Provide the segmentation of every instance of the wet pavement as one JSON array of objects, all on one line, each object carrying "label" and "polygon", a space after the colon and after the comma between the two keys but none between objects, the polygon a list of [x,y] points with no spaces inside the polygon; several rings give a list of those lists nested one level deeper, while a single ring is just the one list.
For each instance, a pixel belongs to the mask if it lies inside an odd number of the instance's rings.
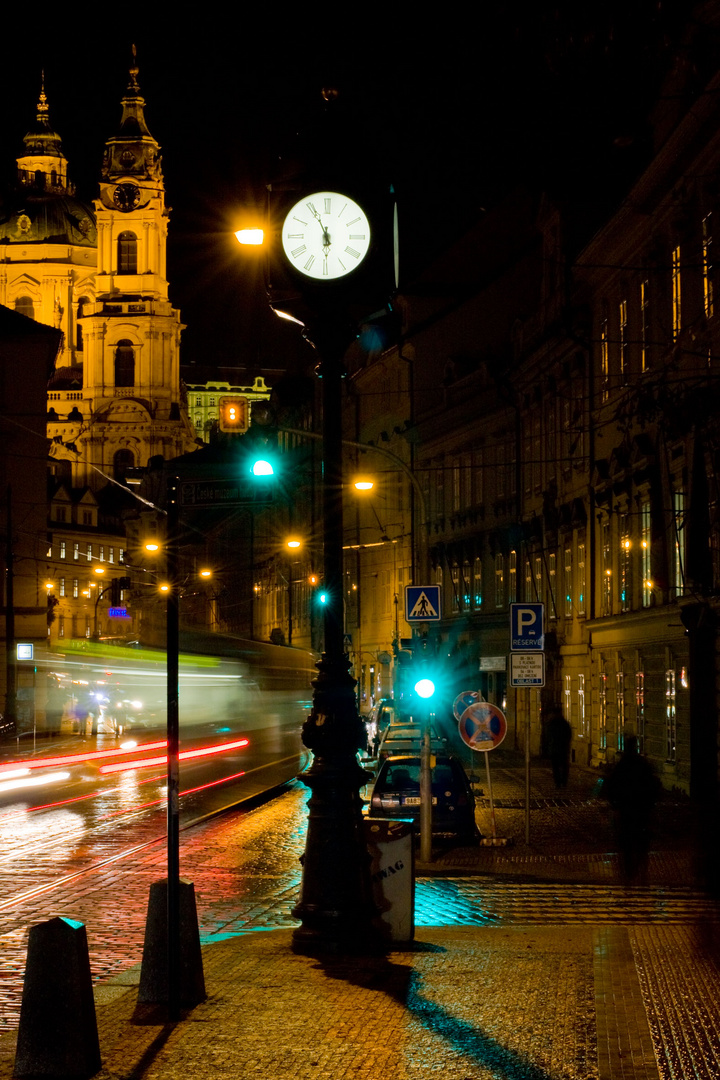
[{"label": "wet pavement", "polygon": [[[514,842],[507,848],[435,849],[432,865],[417,865],[416,942],[382,957],[323,962],[293,955],[289,945],[304,837],[306,789],[298,786],[264,806],[215,818],[182,833],[181,873],[195,884],[209,998],[174,1028],[132,1021],[149,883],[165,874],[163,845],[151,845],[19,902],[2,912],[2,966],[8,991],[2,998],[6,1025],[15,1022],[27,926],[60,913],[87,924],[96,991],[105,1077],[237,1076],[358,1077],[377,1073],[414,1080],[433,1072],[457,1080],[497,1077],[537,1080],[571,1077],[716,1078],[720,1073],[720,928],[714,902],[695,885],[690,806],[680,798],[668,798],[662,806],[645,886],[623,886],[606,804],[596,798],[594,775],[574,770],[567,792],[555,793],[548,769],[533,765],[530,844],[525,844],[522,765],[508,755],[498,758],[493,780],[498,832]],[[11,1032],[0,1040],[0,1077],[10,1076],[15,1041]],[[486,794],[477,809],[482,832],[491,831]]]}]

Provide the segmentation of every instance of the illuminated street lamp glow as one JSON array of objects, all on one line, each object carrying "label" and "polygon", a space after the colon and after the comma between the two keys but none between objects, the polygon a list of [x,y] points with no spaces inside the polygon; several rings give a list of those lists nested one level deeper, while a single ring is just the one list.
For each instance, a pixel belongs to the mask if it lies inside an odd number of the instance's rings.
[{"label": "illuminated street lamp glow", "polygon": [[96,566],[94,569],[94,573],[98,575],[102,575],[106,572],[104,567]]},{"label": "illuminated street lamp glow", "polygon": [[149,552],[155,552],[159,550],[160,546],[158,542],[154,540],[149,540],[144,545],[144,549]]},{"label": "illuminated street lamp glow", "polygon": [[45,588],[49,591],[53,589],[54,585],[55,584],[51,581],[47,581],[45,584]]},{"label": "illuminated street lamp glow", "polygon": [[294,538],[292,538],[286,541],[286,546],[291,549],[299,549],[301,546],[301,540]]},{"label": "illuminated street lamp glow", "polygon": [[435,685],[431,679],[423,678],[416,683],[414,688],[416,693],[421,697],[425,699],[429,698],[435,693]]},{"label": "illuminated street lamp glow", "polygon": [[359,491],[369,491],[374,489],[374,481],[368,477],[357,477],[353,483],[354,488]]},{"label": "illuminated street lamp glow", "polygon": [[256,228],[241,229],[235,232],[235,237],[241,245],[248,245],[255,246],[262,245],[264,241],[264,234],[262,229]]},{"label": "illuminated street lamp glow", "polygon": [[212,571],[209,569],[201,569],[198,574],[203,578],[210,578],[212,575]]},{"label": "illuminated street lamp glow", "polygon": [[158,589],[162,592],[166,592],[170,591],[170,585],[168,584],[161,584]]}]

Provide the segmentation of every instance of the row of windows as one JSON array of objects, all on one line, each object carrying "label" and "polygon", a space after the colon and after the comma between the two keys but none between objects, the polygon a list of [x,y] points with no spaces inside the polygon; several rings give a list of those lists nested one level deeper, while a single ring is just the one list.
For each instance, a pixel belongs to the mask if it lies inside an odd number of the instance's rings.
[{"label": "row of windows", "polygon": [[[654,335],[652,324],[653,307],[657,296],[667,295],[667,278],[663,281],[648,271],[632,289],[627,288],[613,305],[604,300],[600,318],[599,337],[601,401],[607,400],[613,375],[624,385],[630,373],[633,351],[637,356],[637,367],[642,373],[653,367],[653,353],[665,337],[676,342],[683,328],[701,311],[707,320],[715,315],[715,291],[713,255],[713,214],[708,212],[701,220],[699,235],[694,245],[675,245],[670,252],[670,308],[667,332]],[[697,285],[698,269],[701,286],[698,302],[701,310],[687,314],[687,280],[691,272],[694,276],[693,286]]]},{"label": "row of windows", "polygon": [[[615,715],[615,732],[618,752],[624,749],[629,720],[628,695],[632,692],[632,700],[634,727],[633,733],[637,738],[640,751],[647,752],[648,740],[646,700],[646,673],[641,670],[635,671],[633,683],[623,670],[615,672],[614,685],[611,685],[611,676],[602,664],[598,676],[598,744],[601,749],[608,749],[609,721],[609,711],[612,702]],[[688,689],[687,669],[683,666],[678,673],[675,667],[667,667],[664,672],[663,748],[664,758],[669,764],[677,761],[677,701],[678,685],[683,689]],[[580,675],[578,681],[577,727],[580,733],[589,734],[589,726],[585,717],[584,676]],[[565,715],[572,723],[572,676],[565,675]],[[581,731],[581,708],[583,718]]]},{"label": "row of windows", "polygon": [[[94,545],[90,543],[83,545],[79,542],[74,542],[71,549],[73,561],[84,560],[90,562],[94,558],[101,562],[106,561],[111,564],[115,563],[115,549],[112,545],[106,549],[105,545]],[[68,542],[60,539],[57,543],[57,557],[63,561],[68,557]],[[118,548],[118,563],[124,563],[124,548]],[[53,547],[51,546],[46,554],[48,558],[53,558]]]},{"label": "row of windows", "polygon": [[[77,600],[80,596],[91,597],[91,590],[98,586],[98,581],[89,581],[82,590],[78,578],[67,579],[61,576],[58,580],[58,594],[60,598],[71,597]],[[120,593],[120,598],[124,599],[124,592],[122,589]]]}]

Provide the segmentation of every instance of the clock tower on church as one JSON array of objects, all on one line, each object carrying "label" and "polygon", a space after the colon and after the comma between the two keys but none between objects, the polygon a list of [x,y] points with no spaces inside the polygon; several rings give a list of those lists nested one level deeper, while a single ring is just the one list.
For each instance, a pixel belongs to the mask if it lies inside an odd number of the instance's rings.
[{"label": "clock tower on church", "polygon": [[195,438],[180,391],[179,352],[181,330],[180,313],[170,305],[166,267],[166,251],[168,219],[159,145],[147,127],[133,46],[133,60],[118,132],[106,141],[99,196],[95,201],[98,249],[94,299],[83,302],[79,316],[84,346],[83,396],[83,421],[75,443],[81,454],[76,481],[96,488],[105,484],[104,473],[120,480],[129,467],[146,465],[155,454],[170,459],[195,448]]}]

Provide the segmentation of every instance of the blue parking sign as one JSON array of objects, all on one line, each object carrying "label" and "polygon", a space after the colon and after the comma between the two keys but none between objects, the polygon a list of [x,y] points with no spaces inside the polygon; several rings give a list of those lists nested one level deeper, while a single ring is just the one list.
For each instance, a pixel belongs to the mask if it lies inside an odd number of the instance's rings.
[{"label": "blue parking sign", "polygon": [[535,650],[542,651],[544,646],[544,603],[512,603],[510,607],[510,615],[511,637],[510,648],[514,651],[530,651]]}]

